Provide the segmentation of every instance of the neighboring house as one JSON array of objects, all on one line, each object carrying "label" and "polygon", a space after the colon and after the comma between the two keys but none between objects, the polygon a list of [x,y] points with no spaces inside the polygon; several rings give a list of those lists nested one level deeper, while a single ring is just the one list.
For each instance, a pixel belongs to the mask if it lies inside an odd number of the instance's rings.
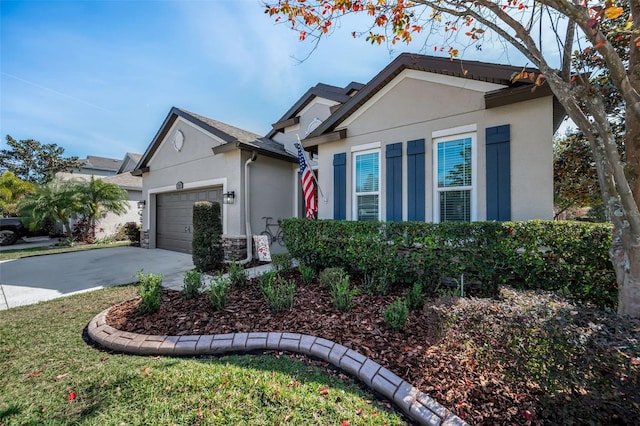
[{"label": "neighboring house", "polygon": [[302,217],[303,210],[294,145],[300,137],[319,181],[318,218],[328,219],[400,221],[457,221],[551,219],[553,215],[553,171],[552,136],[566,114],[545,84],[537,88],[530,80],[512,80],[523,68],[402,53],[367,84],[351,83],[343,88],[320,83],[307,91],[272,127],[271,131],[264,137],[173,107],[151,144],[132,173],[143,177],[143,192],[146,205],[142,223],[150,246],[190,252],[192,203],[198,200],[221,201],[225,193],[234,192],[235,203],[223,205],[223,225],[228,257],[241,257],[247,237],[264,231],[263,217]]},{"label": "neighboring house", "polygon": [[[121,172],[118,172],[124,161],[122,160],[96,156],[87,156],[87,159],[79,159],[80,167],[72,170],[72,173],[87,175],[102,176],[111,176]],[[127,160],[128,156],[125,156],[125,160]]]},{"label": "neighboring house", "polygon": [[[110,212],[105,214],[98,222],[95,232],[97,238],[109,237],[115,234],[120,226],[128,222],[141,223],[140,213],[138,207],[138,201],[142,200],[142,178],[134,176],[130,173],[135,167],[136,162],[141,158],[141,154],[126,153],[123,159],[119,160],[103,157],[89,156],[85,159],[81,160],[83,163],[82,167],[71,172],[57,172],[56,177],[66,180],[78,180],[89,181],[92,176],[105,182],[116,184],[127,191],[127,202],[128,208],[126,213],[119,215]],[[72,220],[72,226],[76,222]]]},{"label": "neighboring house", "polygon": [[286,151],[283,145],[274,141],[229,125],[174,107],[169,113],[132,174],[143,178],[143,191],[146,207],[143,213],[143,244],[151,248],[160,248],[190,253],[193,234],[192,217],[193,203],[197,201],[208,201],[219,202],[222,207],[223,238],[227,257],[243,259],[247,257],[247,239],[265,229],[264,215],[275,219],[294,215],[293,192],[296,184],[294,171],[297,166],[297,157]]}]

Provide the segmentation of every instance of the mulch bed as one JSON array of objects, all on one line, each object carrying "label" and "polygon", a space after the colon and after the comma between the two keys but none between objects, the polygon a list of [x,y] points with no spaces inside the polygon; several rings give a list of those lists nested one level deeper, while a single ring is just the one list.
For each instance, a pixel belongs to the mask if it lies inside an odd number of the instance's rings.
[{"label": "mulch bed", "polygon": [[[393,332],[384,323],[382,312],[404,290],[394,287],[387,296],[360,294],[354,300],[354,307],[348,312],[339,311],[333,306],[330,294],[316,282],[302,285],[296,273],[291,273],[288,278],[298,280],[294,309],[272,315],[255,283],[231,290],[226,308],[220,311],[213,311],[205,294],[187,301],[180,292],[165,289],[160,310],[152,315],[140,315],[136,308],[141,300],[135,299],[116,306],[108,314],[107,323],[118,329],[135,333],[164,335],[213,334],[236,332],[294,332],[323,337],[353,349],[383,365],[431,396],[471,424],[574,424],[582,422],[571,417],[576,413],[593,418],[595,424],[638,424],[640,396],[636,395],[617,405],[604,401],[598,402],[598,395],[589,395],[579,399],[553,400],[532,377],[509,370],[520,361],[517,355],[510,355],[505,343],[483,334],[497,322],[508,320],[514,315],[496,301],[488,299],[467,299],[461,304],[450,298],[429,300],[423,309],[412,312],[403,330]],[[483,344],[491,347],[490,356],[482,351]],[[630,390],[640,394],[640,383]],[[496,353],[504,359],[496,361]],[[497,314],[495,321],[490,316]]]}]

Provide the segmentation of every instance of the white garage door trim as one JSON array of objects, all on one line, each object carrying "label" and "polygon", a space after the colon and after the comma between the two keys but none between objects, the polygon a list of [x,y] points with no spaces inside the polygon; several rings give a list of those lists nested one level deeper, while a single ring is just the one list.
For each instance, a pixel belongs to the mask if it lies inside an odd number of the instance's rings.
[{"label": "white garage door trim", "polygon": [[[156,221],[156,212],[155,199],[157,194],[177,191],[175,185],[172,186],[166,186],[148,189],[145,199],[149,207],[144,210],[145,219],[144,223],[149,224],[149,234],[150,240],[149,248],[156,248],[156,234],[157,230]],[[183,190],[193,190],[208,187],[222,185],[222,193],[228,192],[227,182],[227,178],[218,178],[220,179],[215,179],[185,183],[183,185]],[[227,225],[227,205],[222,203],[223,223],[223,234],[228,234]],[[153,215],[151,214],[153,209]]]}]

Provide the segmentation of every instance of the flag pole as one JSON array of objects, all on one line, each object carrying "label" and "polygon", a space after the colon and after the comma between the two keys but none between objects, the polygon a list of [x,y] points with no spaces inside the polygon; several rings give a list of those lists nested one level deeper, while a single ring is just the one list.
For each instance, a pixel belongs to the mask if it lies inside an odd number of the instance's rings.
[{"label": "flag pole", "polygon": [[[324,204],[328,203],[328,201],[323,192],[317,179],[316,175],[315,175],[312,170],[312,174],[313,178],[316,183],[319,192],[322,197]],[[310,168],[310,163],[309,159],[308,159],[305,151],[302,146],[301,141],[298,134],[296,134],[297,139],[298,143],[295,145],[300,145],[301,150],[305,159]]]}]

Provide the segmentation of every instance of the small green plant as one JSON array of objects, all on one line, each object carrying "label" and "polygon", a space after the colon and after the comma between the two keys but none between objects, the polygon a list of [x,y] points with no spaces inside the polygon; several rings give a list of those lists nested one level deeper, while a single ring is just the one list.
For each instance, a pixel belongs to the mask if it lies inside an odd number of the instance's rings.
[{"label": "small green plant", "polygon": [[421,282],[416,282],[412,287],[407,294],[406,301],[407,307],[411,310],[421,309],[424,304],[423,285]]},{"label": "small green plant", "polygon": [[306,285],[311,283],[313,280],[315,276],[315,272],[313,268],[309,266],[303,265],[305,264],[298,264],[298,269],[300,273],[302,281],[302,283]]},{"label": "small green plant", "polygon": [[233,261],[228,264],[228,275],[230,282],[233,287],[244,287],[248,284],[248,280],[246,272],[243,265],[235,261]]},{"label": "small green plant", "polygon": [[267,271],[259,275],[255,278],[256,280],[257,286],[262,290],[264,287],[272,285],[274,281],[276,276],[275,272],[271,271]]},{"label": "small green plant", "polygon": [[268,281],[260,288],[270,309],[274,314],[293,307],[295,291],[296,289],[294,282],[278,276],[275,280]]},{"label": "small green plant", "polygon": [[378,295],[387,295],[390,287],[390,281],[388,275],[383,271],[377,271],[373,272],[365,273],[363,279],[363,288],[366,294],[371,295],[375,294]]},{"label": "small green plant", "polygon": [[228,294],[230,287],[230,283],[228,278],[221,275],[216,275],[218,276],[213,277],[208,288],[207,293],[211,306],[216,310],[222,309],[226,306],[228,299]]},{"label": "small green plant", "polygon": [[293,259],[289,253],[279,253],[271,255],[272,261],[272,267],[275,272],[278,273],[286,271],[293,267]]},{"label": "small green plant", "polygon": [[145,274],[141,270],[137,272],[137,277],[139,285],[138,288],[138,293],[142,300],[141,304],[137,307],[139,311],[144,314],[154,313],[159,309],[162,299],[162,289],[161,285],[163,278],[163,274],[152,274],[154,273]]},{"label": "small green plant", "polygon": [[338,310],[347,311],[351,309],[353,305],[353,297],[359,293],[358,288],[350,288],[349,276],[346,273],[339,278],[337,282],[332,285],[330,290],[334,305]]},{"label": "small green plant", "polygon": [[396,298],[396,300],[385,308],[383,312],[383,317],[385,322],[390,328],[394,330],[398,330],[402,329],[405,325],[409,314],[409,310],[407,306],[406,302],[404,298]]},{"label": "small green plant", "polygon": [[331,268],[327,268],[320,272],[319,279],[320,285],[325,288],[330,289],[333,285],[333,284],[338,282],[346,273],[343,268],[333,267]]},{"label": "small green plant", "polygon": [[197,297],[201,288],[203,284],[203,277],[202,273],[196,270],[186,271],[183,281],[184,284],[183,289],[183,294],[186,299],[191,299]]}]

